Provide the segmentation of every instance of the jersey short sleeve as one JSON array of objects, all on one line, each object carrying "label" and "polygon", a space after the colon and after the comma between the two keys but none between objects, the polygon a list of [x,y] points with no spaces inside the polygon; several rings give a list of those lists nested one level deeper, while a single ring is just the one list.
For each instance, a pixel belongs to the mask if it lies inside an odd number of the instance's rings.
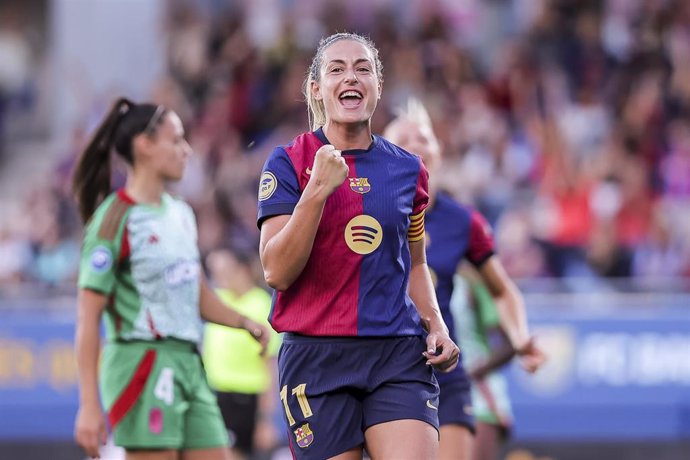
[{"label": "jersey short sleeve", "polygon": [[420,166],[413,206],[413,215],[415,216],[420,214],[427,208],[429,201],[429,194],[428,183],[429,175],[427,170],[422,161],[419,161]]},{"label": "jersey short sleeve", "polygon": [[410,217],[410,226],[408,230],[408,240],[411,242],[420,241],[424,236],[424,214],[429,201],[428,188],[428,172],[421,160],[419,160],[420,170],[418,175],[415,194],[413,202],[413,211]]},{"label": "jersey short sleeve", "polygon": [[259,228],[266,218],[278,215],[291,214],[299,200],[301,195],[298,179],[292,162],[283,147],[277,147],[271,154],[265,163],[259,183],[257,224]]},{"label": "jersey short sleeve", "polygon": [[480,266],[494,254],[494,245],[491,228],[489,224],[480,213],[472,210],[471,215],[469,243],[467,254],[467,258],[474,266]]},{"label": "jersey short sleeve", "polygon": [[116,271],[122,251],[124,230],[128,205],[116,199],[107,206],[106,212],[97,212],[86,227],[82,246],[78,284],[79,287],[94,290],[106,295],[112,294],[116,279]]}]

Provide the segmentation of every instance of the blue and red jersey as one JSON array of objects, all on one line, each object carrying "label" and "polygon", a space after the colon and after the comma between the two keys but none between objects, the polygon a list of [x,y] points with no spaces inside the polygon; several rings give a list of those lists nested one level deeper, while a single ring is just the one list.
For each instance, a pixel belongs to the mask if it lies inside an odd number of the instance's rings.
[{"label": "blue and red jersey", "polygon": [[[438,192],[432,206],[427,210],[425,215],[427,264],[432,272],[438,302],[444,320],[449,330],[451,338],[457,343],[458,339],[454,326],[455,322],[450,309],[450,302],[453,290],[453,278],[461,261],[465,259],[478,268],[494,254],[494,245],[490,227],[481,214],[475,210],[458,203],[446,193]],[[439,381],[452,379],[454,374],[463,373],[463,367],[459,366],[449,374],[436,374]]]},{"label": "blue and red jersey", "polygon": [[[275,291],[269,320],[275,330],[313,336],[397,336],[418,335],[423,333],[417,311],[407,292],[411,261],[408,241],[420,240],[424,233],[424,211],[428,203],[428,174],[420,159],[378,136],[374,136],[368,149],[342,151],[342,155],[349,168],[348,177],[326,202],[310,256],[301,274],[286,291]],[[276,148],[265,163],[260,183],[258,210],[258,225],[271,216],[292,214],[309,180],[316,152],[322,146],[329,143],[321,129],[298,136],[291,144]]]}]

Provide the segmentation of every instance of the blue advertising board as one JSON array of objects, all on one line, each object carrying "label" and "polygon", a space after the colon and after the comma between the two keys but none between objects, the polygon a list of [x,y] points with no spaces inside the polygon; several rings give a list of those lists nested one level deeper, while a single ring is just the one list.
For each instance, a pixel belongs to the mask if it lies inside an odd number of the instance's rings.
[{"label": "blue advertising board", "polygon": [[27,438],[56,439],[71,438],[78,399],[76,365],[73,348],[74,314],[51,314],[46,312],[18,313],[4,312],[0,326],[0,439],[16,439]]},{"label": "blue advertising board", "polygon": [[[600,311],[567,308],[535,309],[530,310],[530,326],[550,358],[547,365],[536,376],[528,375],[514,363],[506,369],[516,421],[515,440],[674,440],[690,438],[690,307],[657,308],[618,308]],[[33,310],[15,313],[4,311],[0,327],[0,439],[71,439],[78,399],[77,378],[73,347],[74,311],[55,314]]]},{"label": "blue advertising board", "polygon": [[518,439],[567,439],[606,440],[610,439],[661,440],[690,438],[690,306],[673,308],[616,308],[603,313],[566,309],[535,310],[530,312],[530,323],[542,346],[549,356],[548,364],[535,376],[528,375],[514,362],[506,371],[516,419],[516,434]]}]

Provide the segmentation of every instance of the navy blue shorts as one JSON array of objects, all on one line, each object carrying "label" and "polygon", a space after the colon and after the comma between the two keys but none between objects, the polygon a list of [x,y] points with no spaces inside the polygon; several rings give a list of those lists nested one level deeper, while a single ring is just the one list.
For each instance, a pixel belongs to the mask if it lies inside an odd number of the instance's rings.
[{"label": "navy blue shorts", "polygon": [[364,431],[372,425],[395,420],[414,419],[426,422],[438,429],[439,388],[432,370],[426,363],[422,354],[426,346],[424,339],[418,336],[390,338],[363,338],[307,337],[286,333],[278,357],[280,395],[289,432],[290,447],[295,458],[323,460],[364,444]]},{"label": "navy blue shorts", "polygon": [[439,418],[440,425],[458,424],[469,429],[471,433],[475,434],[475,422],[472,409],[471,388],[469,380],[465,379],[447,381],[443,379],[439,379],[440,393]]}]

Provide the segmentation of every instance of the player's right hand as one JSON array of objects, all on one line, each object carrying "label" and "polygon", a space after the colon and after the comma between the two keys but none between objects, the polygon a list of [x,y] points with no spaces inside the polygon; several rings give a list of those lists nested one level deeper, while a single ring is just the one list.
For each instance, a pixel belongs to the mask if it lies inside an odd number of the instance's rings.
[{"label": "player's right hand", "polygon": [[349,169],[345,160],[342,156],[340,151],[330,144],[326,144],[319,148],[316,153],[312,170],[309,182],[317,185],[323,187],[327,197],[330,196],[343,182],[347,177]]},{"label": "player's right hand", "polygon": [[261,348],[260,352],[260,356],[264,356],[267,350],[268,345],[270,340],[270,333],[265,326],[245,317],[242,322],[242,326],[251,336],[255,340],[260,344]]},{"label": "player's right hand", "polygon": [[95,458],[100,458],[99,446],[104,445],[107,441],[107,434],[104,414],[99,406],[91,406],[81,405],[78,412],[75,423],[74,437],[77,444],[84,449],[85,453],[90,457]]},{"label": "player's right hand", "polygon": [[547,358],[543,350],[537,345],[534,337],[530,337],[525,344],[516,349],[516,353],[520,362],[520,364],[527,372],[532,373],[536,372],[545,362]]},{"label": "player's right hand", "polygon": [[427,350],[422,353],[427,360],[426,364],[432,366],[437,370],[444,373],[450,372],[456,368],[459,362],[460,354],[460,350],[450,337],[444,324],[443,327],[430,328],[429,333],[426,340]]}]

